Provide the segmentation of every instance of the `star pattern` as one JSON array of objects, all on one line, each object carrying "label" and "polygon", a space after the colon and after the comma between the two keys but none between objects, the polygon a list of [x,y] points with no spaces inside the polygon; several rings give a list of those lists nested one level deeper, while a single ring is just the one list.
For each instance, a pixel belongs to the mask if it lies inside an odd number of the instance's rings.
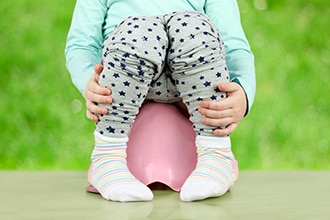
[{"label": "star pattern", "polygon": [[[191,117],[200,117],[196,107],[204,100],[210,100],[215,101],[225,98],[225,94],[221,92],[216,86],[218,82],[224,79],[229,79],[227,67],[217,68],[215,62],[221,62],[220,57],[224,60],[223,49],[223,43],[215,28],[211,26],[204,20],[194,22],[190,22],[193,16],[189,13],[183,13],[174,20],[174,22],[162,28],[161,17],[157,17],[158,21],[153,21],[146,27],[144,22],[149,21],[144,17],[132,17],[118,26],[122,29],[115,35],[108,39],[113,42],[109,47],[105,45],[103,57],[107,64],[107,71],[103,72],[100,77],[103,81],[108,82],[107,87],[112,89],[113,102],[108,108],[108,114],[100,117],[101,121],[110,123],[98,132],[102,134],[107,135],[128,134],[136,113],[135,109],[141,105],[148,94],[148,87],[151,92],[151,96],[157,100],[166,97],[178,97],[183,98],[185,104],[189,110]],[[172,72],[166,75],[178,90],[174,92],[170,89],[168,82],[158,80],[158,70],[166,67]],[[193,126],[197,134],[204,134],[207,129],[201,125],[195,123]],[[200,46],[204,51],[200,52],[195,49],[193,45]],[[160,34],[165,31],[169,31],[173,35],[166,35]],[[214,42],[218,42],[219,47],[214,46]],[[196,69],[204,66],[208,67],[200,70]],[[157,77],[150,79],[154,74]],[[146,45],[141,50],[141,45]],[[120,51],[118,55],[115,50]],[[117,118],[113,121],[111,117]]]}]

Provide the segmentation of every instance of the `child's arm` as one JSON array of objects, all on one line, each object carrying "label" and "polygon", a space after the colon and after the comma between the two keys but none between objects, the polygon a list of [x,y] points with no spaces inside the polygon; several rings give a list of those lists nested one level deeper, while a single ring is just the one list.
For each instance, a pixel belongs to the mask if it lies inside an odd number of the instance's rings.
[{"label": "child's arm", "polygon": [[227,92],[227,98],[221,101],[215,102],[208,101],[202,102],[200,107],[199,112],[205,116],[202,120],[203,123],[213,126],[226,126],[226,129],[217,129],[214,133],[221,136],[231,134],[236,128],[245,115],[247,115],[252,106],[254,99],[256,86],[254,58],[240,22],[240,16],[238,6],[236,0],[208,0],[205,6],[205,12],[217,26],[224,41],[226,49],[226,59],[229,72],[231,79],[231,83],[227,83],[219,85],[220,91]]},{"label": "child's arm", "polygon": [[231,80],[233,82],[240,84],[244,90],[248,103],[248,112],[252,106],[254,99],[256,87],[254,57],[251,51],[250,46],[245,36],[240,20],[240,15],[238,5],[236,0],[207,0],[205,7],[205,12],[219,29],[222,39],[224,40],[226,52],[226,59]]},{"label": "child's arm", "polygon": [[107,10],[107,0],[77,0],[75,7],[69,32],[67,38],[66,47],[65,49],[66,65],[71,75],[73,83],[83,95],[88,80],[93,73],[95,65],[101,63],[102,47],[104,38],[103,33],[103,25]]}]

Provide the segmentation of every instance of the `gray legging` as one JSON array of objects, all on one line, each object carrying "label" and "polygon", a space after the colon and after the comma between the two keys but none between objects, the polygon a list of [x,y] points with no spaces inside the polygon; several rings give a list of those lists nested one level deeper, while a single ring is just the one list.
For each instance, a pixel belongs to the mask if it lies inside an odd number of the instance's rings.
[{"label": "gray legging", "polygon": [[229,82],[229,74],[226,66],[224,44],[217,29],[205,14],[197,12],[179,12],[160,16],[141,16],[128,18],[118,25],[111,35],[105,40],[103,48],[103,58],[104,68],[99,81],[100,85],[112,89],[113,104],[105,105],[110,112],[106,115],[101,115],[96,127],[96,131],[108,137],[119,138],[127,137],[137,114],[144,100],[153,100],[157,102],[163,102],[170,103],[182,100],[187,107],[196,135],[213,136],[214,127],[205,125],[200,122],[202,115],[197,110],[202,100],[220,100],[225,98],[226,94],[217,89],[218,82]]}]

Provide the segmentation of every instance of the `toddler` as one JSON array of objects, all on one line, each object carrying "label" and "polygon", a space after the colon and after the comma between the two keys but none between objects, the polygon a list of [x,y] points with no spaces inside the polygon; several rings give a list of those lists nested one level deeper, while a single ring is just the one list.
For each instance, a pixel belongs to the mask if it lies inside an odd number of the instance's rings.
[{"label": "toddler", "polygon": [[[94,4],[87,0],[78,0],[66,47],[67,65],[76,84],[86,85],[86,77],[75,77],[80,71],[90,70],[90,67],[98,63],[100,48],[102,48],[102,60],[105,68],[100,76],[99,83],[101,86],[111,88],[113,101],[111,104],[100,104],[108,109],[108,114],[100,115],[94,134],[95,146],[92,153],[92,164],[89,172],[89,182],[108,200],[126,202],[127,201],[150,201],[153,197],[152,191],[138,180],[130,172],[126,162],[126,145],[131,127],[144,101],[149,100],[156,102],[173,103],[181,100],[186,105],[196,134],[197,165],[182,187],[179,195],[182,201],[194,201],[223,195],[234,184],[234,171],[231,162],[235,159],[231,151],[230,136],[215,136],[213,131],[223,127],[209,126],[201,123],[202,114],[198,113],[198,108],[201,102],[206,100],[218,101],[226,98],[226,94],[220,91],[217,86],[220,82],[230,82],[230,76],[226,64],[225,44],[219,33],[217,26],[210,20],[206,13],[208,10],[213,17],[217,15],[217,4],[234,8],[237,5],[231,1],[211,0],[207,2],[183,0],[182,1],[170,0],[165,3],[160,3],[158,1],[139,0],[139,1],[94,0]],[[249,101],[250,98],[249,108],[253,100],[254,91],[248,78],[254,76],[253,58],[241,29],[234,26],[232,41],[228,41],[231,46],[227,60],[237,64],[235,68],[236,77],[231,77],[235,81],[244,87]],[[143,9],[147,5],[165,14]],[[127,4],[127,11],[118,13],[122,7],[118,6]],[[243,74],[243,63],[247,64],[246,76]],[[86,16],[85,23],[80,23],[78,18]],[[96,13],[97,9],[102,9],[102,13]],[[131,16],[123,17],[131,11]],[[219,8],[220,11],[225,11],[225,8]],[[238,57],[236,50],[241,52]],[[234,40],[237,44],[230,44]],[[223,24],[228,29],[228,24]]]},{"label": "toddler", "polygon": [[133,16],[124,20],[104,42],[103,55],[104,70],[101,74],[99,82],[101,86],[112,88],[113,103],[107,106],[109,113],[101,116],[97,124],[95,133],[96,145],[93,152],[93,167],[90,173],[90,182],[97,188],[104,198],[112,200],[119,200],[123,197],[132,200],[149,200],[153,198],[150,190],[131,175],[126,165],[125,154],[129,131],[140,108],[145,99],[161,102],[175,102],[182,99],[188,110],[196,135],[196,143],[198,155],[198,163],[196,169],[187,180],[183,186],[180,193],[181,199],[185,201],[199,200],[212,196],[219,196],[226,192],[233,183],[234,174],[232,165],[233,155],[230,149],[229,137],[216,137],[213,133],[214,127],[208,126],[201,123],[201,116],[198,112],[198,106],[202,100],[217,100],[225,98],[226,94],[220,92],[217,88],[217,83],[229,81],[229,75],[226,67],[224,45],[216,28],[204,14],[186,11],[151,17],[139,16]]}]

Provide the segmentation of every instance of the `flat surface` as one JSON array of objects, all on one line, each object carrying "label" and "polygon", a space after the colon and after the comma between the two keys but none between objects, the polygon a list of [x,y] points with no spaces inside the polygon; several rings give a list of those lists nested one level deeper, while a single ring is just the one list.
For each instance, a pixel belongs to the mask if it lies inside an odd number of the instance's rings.
[{"label": "flat surface", "polygon": [[0,220],[11,220],[22,219],[26,220],[73,219],[96,219],[100,220],[107,219],[115,220],[138,219],[174,220],[197,219],[209,220],[216,219],[274,219],[278,220],[289,219],[330,220],[330,172],[286,171],[265,172],[261,171],[248,171],[240,172],[240,176],[238,181],[229,193],[219,198],[209,199],[200,202],[184,203],[179,200],[179,194],[172,191],[154,191],[155,197],[152,202],[119,203],[104,200],[98,195],[84,192],[87,185],[86,172],[40,172],[0,171]]}]

